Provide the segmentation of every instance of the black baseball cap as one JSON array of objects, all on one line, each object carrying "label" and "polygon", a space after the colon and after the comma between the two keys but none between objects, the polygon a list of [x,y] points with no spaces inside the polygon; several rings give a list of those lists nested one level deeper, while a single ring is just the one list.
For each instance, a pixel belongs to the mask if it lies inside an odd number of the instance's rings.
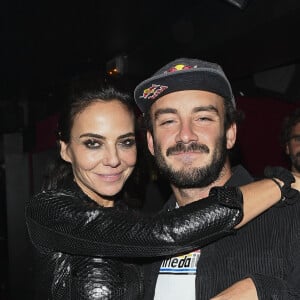
[{"label": "black baseball cap", "polygon": [[173,92],[187,90],[200,90],[212,92],[222,96],[225,100],[229,101],[236,107],[235,101],[231,86],[222,68],[218,64],[197,59],[185,58],[179,58],[167,64],[157,71],[149,78],[140,83],[134,90],[134,97],[138,106],[143,113],[147,112],[156,100],[163,96]]}]

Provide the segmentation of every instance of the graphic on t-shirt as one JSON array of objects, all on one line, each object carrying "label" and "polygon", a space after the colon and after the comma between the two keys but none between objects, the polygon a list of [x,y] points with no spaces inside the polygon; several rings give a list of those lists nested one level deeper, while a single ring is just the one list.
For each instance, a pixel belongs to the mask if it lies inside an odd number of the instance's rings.
[{"label": "graphic on t-shirt", "polygon": [[160,269],[160,274],[196,274],[196,271],[197,263],[199,259],[201,253],[200,249],[193,252],[179,256],[166,259],[162,262]]}]

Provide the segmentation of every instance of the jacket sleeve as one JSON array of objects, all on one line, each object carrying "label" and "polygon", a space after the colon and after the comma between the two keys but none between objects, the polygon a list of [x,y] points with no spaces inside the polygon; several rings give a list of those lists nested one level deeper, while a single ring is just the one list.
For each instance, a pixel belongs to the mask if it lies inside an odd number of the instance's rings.
[{"label": "jacket sleeve", "polygon": [[85,202],[71,194],[63,192],[59,193],[44,192],[37,195],[26,205],[26,218],[29,234],[32,242],[39,251],[55,251],[78,255],[121,257],[140,257],[169,255],[183,251],[187,251],[193,248],[202,246],[221,237],[234,232],[233,227],[241,221],[243,215],[242,206],[242,194],[238,188],[221,187],[212,189],[209,197],[169,212],[162,212],[153,216],[144,216],[132,211],[125,211],[115,208],[104,208],[89,202]]}]

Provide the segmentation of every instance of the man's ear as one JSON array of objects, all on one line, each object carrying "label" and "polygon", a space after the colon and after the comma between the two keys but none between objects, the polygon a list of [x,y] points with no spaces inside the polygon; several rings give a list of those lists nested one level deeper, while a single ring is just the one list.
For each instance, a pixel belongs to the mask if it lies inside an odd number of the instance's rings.
[{"label": "man's ear", "polygon": [[147,140],[148,148],[151,154],[154,155],[154,148],[153,137],[151,133],[149,132],[151,131],[147,131]]},{"label": "man's ear", "polygon": [[226,136],[226,141],[227,141],[226,143],[227,149],[231,149],[235,145],[237,132],[237,128],[236,123],[234,123],[227,129]]},{"label": "man's ear", "polygon": [[285,148],[285,153],[288,155],[290,155],[290,150],[288,144],[289,143],[286,143]]},{"label": "man's ear", "polygon": [[67,162],[70,162],[71,164],[71,160],[68,149],[68,144],[64,143],[66,142],[60,141],[59,140],[60,146],[60,155],[63,160]]}]

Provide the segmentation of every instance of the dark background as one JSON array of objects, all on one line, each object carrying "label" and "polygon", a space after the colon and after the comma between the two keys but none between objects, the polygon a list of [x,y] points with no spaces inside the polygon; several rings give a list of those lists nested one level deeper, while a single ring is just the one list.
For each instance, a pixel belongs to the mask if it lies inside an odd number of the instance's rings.
[{"label": "dark background", "polygon": [[[0,299],[32,299],[31,290],[32,265],[23,214],[25,201],[39,188],[45,164],[54,144],[54,134],[57,112],[70,90],[81,83],[93,80],[113,82],[130,91],[143,79],[171,60],[180,57],[195,57],[216,62],[222,65],[233,86],[239,108],[245,111],[246,118],[239,131],[236,160],[243,163],[255,175],[260,176],[265,164],[290,166],[279,145],[278,137],[282,120],[287,113],[300,106],[300,44],[299,40],[300,18],[300,0],[232,0],[140,1],[30,1],[1,1],[0,8],[0,60],[0,160],[1,164],[0,231]],[[109,76],[108,71],[115,66],[120,70],[119,74]]]},{"label": "dark background", "polygon": [[[241,81],[249,81],[247,86],[243,86],[244,92],[253,92],[251,85],[254,76],[258,73],[290,65],[298,66],[300,53],[299,34],[300,17],[300,3],[296,0],[236,0],[235,4],[246,3],[246,7],[241,9],[225,0],[212,0],[160,1],[102,1],[62,1],[58,4],[52,1],[14,1],[1,2],[1,101],[21,101],[50,102],[49,96],[53,102],[58,101],[61,91],[70,79],[89,74],[96,74],[100,77],[105,74],[107,62],[121,55],[127,58],[128,66],[127,79],[133,86],[139,81],[173,58],[185,56],[202,58],[220,63],[231,80],[235,83],[237,91],[241,86]],[[300,95],[298,90],[290,94],[287,101],[294,101]]]}]

